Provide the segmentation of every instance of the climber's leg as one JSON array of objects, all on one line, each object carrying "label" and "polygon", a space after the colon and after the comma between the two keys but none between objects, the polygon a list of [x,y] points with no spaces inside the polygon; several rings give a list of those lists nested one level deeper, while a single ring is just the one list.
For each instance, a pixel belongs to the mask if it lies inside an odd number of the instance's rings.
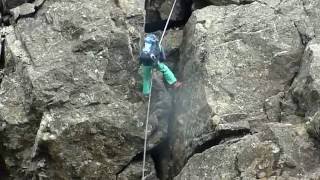
[{"label": "climber's leg", "polygon": [[169,85],[171,85],[175,84],[177,80],[172,71],[163,63],[159,62],[157,66],[157,70],[158,70],[162,73],[164,78]]},{"label": "climber's leg", "polygon": [[152,66],[143,66],[143,95],[147,96],[148,95],[150,94],[151,88],[150,86],[151,82],[151,74]]}]

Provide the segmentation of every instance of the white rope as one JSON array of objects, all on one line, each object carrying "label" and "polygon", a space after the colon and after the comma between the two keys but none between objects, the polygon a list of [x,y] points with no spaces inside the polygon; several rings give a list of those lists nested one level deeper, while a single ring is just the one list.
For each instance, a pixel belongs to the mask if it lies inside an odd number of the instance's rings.
[{"label": "white rope", "polygon": [[[142,180],[145,180],[145,166],[146,160],[147,142],[148,127],[150,111],[151,97],[153,76],[153,72],[151,69],[151,74],[150,91],[148,101],[147,114],[145,126],[145,134],[144,139],[145,137],[144,144],[143,160],[142,173]],[[168,18],[162,34],[161,38],[159,42],[159,46],[161,46],[162,42],[163,39],[168,26],[170,20],[177,0],[175,0],[172,7]],[[144,22],[144,24],[145,27],[145,24]],[[145,17],[144,20],[145,21]]]},{"label": "white rope", "polygon": [[147,139],[148,129],[149,117],[150,111],[151,97],[153,76],[153,70],[151,70],[151,74],[150,91],[148,100],[147,115],[145,126],[145,134],[144,139],[145,137],[144,146],[143,160],[142,175],[142,180],[144,180],[145,174],[145,167],[146,159],[147,143]]},{"label": "white rope", "polygon": [[175,3],[176,5],[177,0],[175,0],[172,7],[168,18],[164,29],[160,40],[159,43],[160,46],[162,43],[162,41],[164,37],[166,31],[170,20],[174,9],[175,7]]},{"label": "white rope", "polygon": [[143,18],[143,22],[144,20],[143,25],[143,31],[142,36],[140,32],[139,48],[139,52],[141,52],[143,39],[144,34],[145,30],[146,23],[146,19],[145,14],[146,16],[146,12],[144,9],[143,14],[144,12]]}]

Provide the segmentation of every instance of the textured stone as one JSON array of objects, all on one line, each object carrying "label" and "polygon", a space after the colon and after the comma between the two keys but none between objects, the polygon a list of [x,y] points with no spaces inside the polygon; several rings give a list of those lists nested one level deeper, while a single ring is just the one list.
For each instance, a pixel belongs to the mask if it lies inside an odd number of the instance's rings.
[{"label": "textured stone", "polygon": [[[140,24],[143,17],[142,6],[132,4],[130,12],[111,1],[98,0],[94,1],[66,1],[47,1],[39,10],[34,18],[21,18],[13,30],[12,26],[7,28],[8,50],[11,55],[10,63],[6,68],[7,73],[1,85],[0,101],[1,105],[0,111],[1,137],[1,153],[9,170],[11,176],[18,178],[23,177],[33,178],[46,177],[50,179],[97,178],[115,179],[117,175],[126,167],[135,168],[135,164],[130,164],[132,160],[143,151],[144,134],[144,122],[146,118],[146,106],[137,95],[139,88],[138,62],[136,60],[142,28]],[[167,130],[167,122],[171,109],[171,98],[161,82],[155,82],[148,135],[148,149],[153,148],[165,138]],[[137,12],[133,16],[131,12]]]},{"label": "textured stone", "polygon": [[300,109],[307,113],[307,115],[313,115],[317,111],[319,107],[319,102],[318,104],[320,85],[319,83],[320,53],[320,45],[317,40],[315,40],[310,42],[306,48],[303,58],[301,67],[299,73],[297,77],[294,81],[292,87],[292,91],[293,97],[298,104]]},{"label": "textured stone", "polygon": [[[118,175],[118,180],[141,180],[142,176],[142,162],[137,162],[133,163],[122,172]],[[156,174],[153,162],[151,158],[149,156],[146,161],[145,179],[148,180],[157,180]]]},{"label": "textured stone", "polygon": [[308,140],[305,133],[298,135],[294,127],[292,126],[277,124],[269,124],[264,132],[253,135],[244,136],[240,141],[234,143],[230,142],[213,147],[200,154],[196,154],[191,158],[178,176],[173,179],[178,180],[182,180],[193,179],[197,180],[216,179],[247,179],[266,178],[268,179],[272,176],[276,176],[278,180],[282,178],[299,179],[319,178],[319,169],[316,164],[320,161],[318,151],[310,140]]},{"label": "textured stone", "polygon": [[313,137],[319,140],[320,140],[320,115],[319,111],[315,113],[314,116],[311,117],[309,122],[307,122],[307,125],[306,125],[308,133]]},{"label": "textured stone", "polygon": [[[176,77],[184,83],[184,87],[176,91],[172,109],[172,99],[161,80],[159,73],[155,73],[148,138],[148,151],[156,162],[149,157],[147,161],[147,175],[149,179],[171,179],[182,169],[176,179],[319,179],[319,151],[306,134],[305,121],[310,120],[307,124],[307,131],[312,137],[319,138],[317,76],[317,61],[319,28],[320,4],[318,0],[195,0],[191,8],[191,1],[178,0],[170,26],[177,26],[187,20],[192,8],[193,14],[183,32],[177,29],[168,31],[163,44],[169,55],[169,66],[178,73]],[[7,36],[7,58],[0,90],[0,169],[15,179],[141,179],[141,157],[143,146],[146,105],[139,95],[141,83],[136,59],[140,48],[145,6],[147,15],[146,20],[162,27],[170,11],[173,0],[162,1],[158,0],[143,1],[131,0],[106,1],[102,0],[84,1],[45,1],[14,1],[9,1],[12,15],[17,24],[3,29]],[[6,175],[0,172],[0,179],[4,179]]]},{"label": "textured stone", "polygon": [[[288,86],[298,69],[304,47],[301,42],[299,32],[289,18],[278,14],[269,6],[256,2],[249,5],[239,6],[233,5],[220,7],[210,6],[194,12],[185,28],[184,36],[186,37],[182,43],[179,68],[181,76],[187,87],[178,92],[176,96],[176,103],[175,118],[172,142],[173,152],[173,160],[178,172],[196,146],[204,142],[197,141],[214,130],[211,119],[215,116],[222,116],[227,117],[229,113],[231,118],[235,122],[248,118],[259,116],[264,113],[263,106],[264,102],[267,98],[286,90]],[[246,114],[246,117],[235,117],[234,114]]]}]

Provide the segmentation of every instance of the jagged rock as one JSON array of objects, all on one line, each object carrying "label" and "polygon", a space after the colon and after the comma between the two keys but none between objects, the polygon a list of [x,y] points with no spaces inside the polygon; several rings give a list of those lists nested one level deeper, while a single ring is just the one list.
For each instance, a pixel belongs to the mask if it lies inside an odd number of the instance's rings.
[{"label": "jagged rock", "polygon": [[313,40],[307,46],[304,54],[300,71],[297,77],[294,81],[292,87],[292,93],[293,97],[298,104],[299,108],[303,111],[307,113],[307,116],[311,116],[318,111],[319,107],[319,101],[318,103],[319,95],[319,85],[318,80],[319,82],[320,52],[320,44],[317,40]]},{"label": "jagged rock", "polygon": [[[139,17],[142,13],[143,15],[144,7],[144,1],[136,0],[119,0],[118,2],[118,6],[120,6],[120,8],[124,10],[128,17],[133,17],[138,15]],[[142,22],[140,21],[140,23],[144,23]]]},{"label": "jagged rock", "polygon": [[[33,0],[7,0],[9,1],[4,1],[6,6],[6,8],[11,9],[16,7],[24,3],[30,2]],[[1,4],[0,6],[2,6],[2,2]]]},{"label": "jagged rock", "polygon": [[[299,127],[304,111],[310,116],[319,111],[316,101],[311,100],[316,93],[309,87],[316,86],[316,71],[309,73],[309,65],[302,66],[300,74],[293,84],[293,101],[287,91],[300,67],[300,62],[305,45],[309,43],[304,59],[312,67],[317,67],[310,54],[315,54],[317,41],[308,42],[320,35],[319,12],[320,3],[315,0],[211,0],[194,2],[194,13],[186,27],[182,38],[182,31],[169,31],[163,45],[176,57],[180,55],[178,79],[184,81],[184,88],[177,91],[173,110],[170,97],[159,77],[155,77],[150,116],[148,150],[162,144],[150,152],[157,156],[157,170],[164,179],[179,172],[190,156],[194,155],[176,179],[254,179],[258,178],[285,179],[318,178],[319,152],[306,136],[304,128]],[[131,0],[108,1],[102,0],[84,1],[47,1],[33,18],[24,18],[36,10],[45,1],[37,0],[33,2],[19,1],[6,1],[15,4],[11,6],[15,19],[22,17],[14,28],[10,26],[7,34],[10,59],[4,70],[4,77],[0,90],[0,169],[9,170],[11,178],[78,179],[139,179],[141,175],[141,162],[135,161],[142,151],[146,105],[142,103],[138,95],[140,79],[136,60],[143,23],[143,1]],[[173,0],[161,1],[147,1],[147,22],[167,19]],[[185,21],[191,11],[191,1],[178,1],[172,20]],[[315,137],[319,136],[318,118],[316,113],[308,125],[308,132]],[[148,164],[151,174],[150,179],[156,179],[153,161],[149,159]],[[266,123],[271,121],[295,122],[295,126]],[[162,142],[167,134],[167,128],[172,135],[168,141]],[[258,133],[241,138],[250,131]],[[167,120],[172,120],[173,126],[168,127]],[[205,8],[209,4],[220,5]],[[207,150],[203,149],[222,143]],[[181,45],[181,50],[175,50]]]},{"label": "jagged rock", "polygon": [[[282,99],[280,103],[280,108],[281,110],[280,115],[280,119],[282,123],[286,123],[297,124],[305,123],[304,112],[300,111],[298,106],[295,102],[291,94],[290,93],[286,93],[286,94]],[[278,112],[277,110],[276,112]]]},{"label": "jagged rock", "polygon": [[[165,0],[167,1],[157,0],[154,1],[150,0],[146,0],[146,11],[147,15],[146,22],[151,22],[163,20],[167,20],[174,2],[174,0]],[[176,3],[175,8],[170,19],[176,21],[180,21],[184,20],[190,16],[192,4],[193,2],[190,0],[177,0]]]},{"label": "jagged rock", "polygon": [[16,20],[21,16],[24,16],[29,15],[35,13],[35,5],[30,3],[26,3],[22,4],[23,5],[17,7],[10,10],[10,12],[13,16],[13,19]]},{"label": "jagged rock", "polygon": [[319,140],[320,140],[320,112],[318,112],[320,111],[316,112],[312,118],[311,118],[309,122],[307,122],[306,129],[307,127],[307,132],[313,137]]},{"label": "jagged rock", "polygon": [[215,130],[220,133],[230,133],[230,131],[232,135],[232,132],[239,131],[248,131],[249,133],[250,129],[250,126],[248,122],[249,121],[237,121],[239,122],[228,123],[224,123],[218,124]]},{"label": "jagged rock", "polygon": [[[192,2],[193,4],[192,0],[177,0],[175,7],[175,8],[172,15],[171,20],[183,20],[188,17],[191,10]],[[159,8],[160,15],[162,19],[167,19],[173,5],[174,0],[165,0],[161,5],[160,10]]]},{"label": "jagged rock", "polygon": [[320,176],[317,164],[320,160],[318,153],[318,151],[307,137],[305,133],[299,135],[293,126],[277,124],[269,124],[265,132],[260,133],[243,137],[239,142],[228,142],[211,148],[200,154],[197,154],[190,158],[187,164],[175,179],[176,180],[195,179],[193,180],[220,179],[249,179],[264,178],[291,179],[312,178],[310,177],[319,178]]},{"label": "jagged rock", "polygon": [[13,21],[16,21],[18,18],[23,17],[29,16],[34,14],[39,7],[42,6],[45,0],[37,0],[31,3],[25,3],[21,5],[14,8],[10,9],[10,13],[13,17],[12,16]]},{"label": "jagged rock", "polygon": [[[1,86],[1,95],[0,122],[6,126],[1,132],[1,142],[4,146],[1,150],[12,177],[28,177],[33,178],[46,176],[50,179],[95,178],[115,179],[117,174],[130,163],[133,158],[143,150],[144,132],[144,123],[146,116],[146,104],[142,103],[136,93],[139,89],[136,57],[138,53],[141,28],[142,13],[133,16],[112,1],[97,0],[93,1],[64,1],[47,1],[37,13],[34,18],[21,18],[17,23],[14,30],[8,37],[8,49],[12,54],[14,65],[13,72],[5,78]],[[166,135],[168,117],[171,111],[171,100],[167,91],[156,87],[159,83],[155,82],[155,89],[152,102],[149,129],[148,150],[159,144]],[[131,6],[139,10],[139,6]]]},{"label": "jagged rock", "polygon": [[281,102],[284,97],[284,93],[282,92],[280,92],[280,93],[276,95],[266,99],[265,102],[264,106],[264,110],[267,116],[269,121],[272,122],[280,122],[281,120]]},{"label": "jagged rock", "polygon": [[[6,47],[12,49],[5,52],[8,53],[6,61],[5,75],[0,87],[0,120],[1,128],[0,132],[1,140],[0,150],[6,166],[12,177],[24,177],[29,160],[30,162],[31,156],[32,148],[40,120],[41,116],[41,112],[35,110],[32,101],[31,86],[30,79],[23,75],[26,73],[26,69],[22,68],[24,63],[29,63],[26,54],[23,53],[21,44],[16,40],[13,28],[9,27],[4,30],[7,42]],[[11,173],[18,171],[19,168],[20,174],[11,175]],[[13,53],[17,56],[12,56]],[[25,61],[21,61],[22,58]]]},{"label": "jagged rock", "polygon": [[263,107],[265,99],[285,91],[299,68],[300,59],[302,55],[304,47],[301,42],[299,33],[289,17],[277,14],[272,8],[264,4],[256,2],[248,5],[239,6],[233,5],[221,7],[210,6],[194,12],[185,28],[185,38],[182,44],[179,68],[186,87],[177,93],[176,98],[175,118],[172,141],[174,165],[178,167],[176,171],[183,166],[186,160],[193,152],[194,146],[203,143],[197,140],[215,130],[210,120],[215,116],[226,116],[230,114],[234,122],[241,120],[232,114],[246,114],[247,118],[256,117],[264,114]]},{"label": "jagged rock", "polygon": [[308,16],[310,20],[310,21],[314,27],[314,32],[316,37],[319,37],[320,35],[320,24],[319,20],[320,14],[320,3],[319,1],[311,0],[303,0],[304,6],[306,13]]},{"label": "jagged rock", "polygon": [[[122,172],[118,175],[118,180],[141,180],[142,176],[142,163],[141,161],[139,162],[135,162],[130,165]],[[152,159],[149,156],[146,161],[145,180],[157,180],[156,173]]]}]

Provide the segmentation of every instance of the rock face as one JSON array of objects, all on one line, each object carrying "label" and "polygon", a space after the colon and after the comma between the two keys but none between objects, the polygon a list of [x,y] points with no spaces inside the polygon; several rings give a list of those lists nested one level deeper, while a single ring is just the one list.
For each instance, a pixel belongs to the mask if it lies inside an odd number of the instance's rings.
[{"label": "rock face", "polygon": [[[23,3],[27,3],[33,1],[31,0],[11,0],[7,1],[4,1],[6,6],[6,8],[11,9],[23,4]],[[2,7],[2,2],[1,5]]]},{"label": "rock face", "polygon": [[309,115],[313,115],[314,113],[318,111],[319,107],[318,101],[319,97],[319,77],[318,73],[320,69],[320,45],[317,40],[315,40],[310,42],[306,48],[303,58],[301,69],[298,76],[295,80],[292,87],[292,93],[295,99],[298,103],[300,109],[304,111]]},{"label": "rock face", "polygon": [[316,165],[319,163],[320,157],[317,151],[313,148],[314,144],[309,141],[305,133],[298,134],[296,129],[290,125],[268,124],[264,132],[253,135],[249,135],[236,142],[229,142],[210,148],[201,154],[197,154],[192,157],[175,180],[183,180],[192,179],[196,180],[223,179],[295,179],[310,179],[319,177],[319,167]]},{"label": "rock face", "polygon": [[[192,15],[183,30],[168,30],[163,43],[169,55],[167,63],[184,84],[183,88],[174,91],[166,88],[159,74],[155,73],[148,137],[146,179],[177,180],[230,179],[320,179],[319,158],[320,125],[318,97],[319,93],[318,81],[320,53],[319,37],[320,33],[320,2],[316,0],[230,0],[186,1],[178,0],[172,18],[173,22],[184,22]],[[143,145],[147,103],[140,97],[141,83],[137,58],[140,49],[145,7],[146,13],[146,22],[163,21],[168,17],[173,0],[151,0],[141,1],[135,0],[49,1],[37,0],[33,1],[7,1],[14,24],[2,29],[6,36],[5,68],[0,71],[0,179],[89,179],[134,180],[141,179]]]},{"label": "rock face", "polygon": [[[168,0],[164,1],[158,0],[146,0],[146,9],[147,17],[146,21],[148,22],[152,22],[162,20],[166,20],[168,17],[170,13],[172,7],[174,3],[174,0]],[[177,0],[175,6],[175,8],[172,15],[171,20],[177,21],[180,20],[180,21],[185,19],[189,17],[191,12],[192,0]]]},{"label": "rock face", "polygon": [[[142,167],[142,162],[137,162],[133,163],[120,174],[119,173],[118,180],[139,180],[141,179]],[[155,168],[154,168],[152,159],[149,157],[146,162],[146,166],[147,168],[145,172],[145,179],[148,180],[157,180],[158,178],[157,179]]]},{"label": "rock face", "polygon": [[300,111],[305,114],[305,115],[309,121],[307,125],[307,129],[310,134],[318,140],[320,137],[320,130],[319,107],[319,75],[320,49],[320,45],[318,40],[314,38],[314,40],[310,42],[306,48],[303,58],[301,69],[297,77],[293,83],[291,91],[294,99],[297,103]]},{"label": "rock face", "polygon": [[[144,137],[144,125],[146,105],[142,103],[136,93],[139,89],[136,57],[139,46],[140,34],[142,30],[141,21],[143,17],[143,7],[133,6],[136,10],[134,15],[112,1],[96,0],[98,1],[47,1],[37,13],[37,17],[20,19],[14,29],[10,27],[6,28],[8,53],[6,73],[1,85],[0,102],[1,149],[1,155],[12,178],[19,179],[23,177],[33,178],[66,179],[82,178],[86,179],[95,178],[116,179],[119,173],[123,179],[129,174],[125,168],[135,169],[136,164],[129,165],[133,159],[142,153]],[[149,127],[149,140],[148,149],[155,147],[166,136],[167,122],[167,117],[170,112],[171,99],[167,92],[162,88],[154,92],[156,97],[152,103],[152,108]],[[167,106],[161,111],[155,111],[157,106]],[[148,164],[148,169],[154,169],[152,159]]]},{"label": "rock face", "polygon": [[[289,123],[298,123],[302,121],[303,117],[296,116],[296,110],[300,109],[292,104],[289,90],[293,80],[298,73],[306,44],[319,34],[315,31],[317,24],[311,19],[318,18],[319,2],[291,0],[293,1],[279,2],[270,1],[262,2],[255,2],[246,5],[210,6],[193,12],[184,30],[184,40],[180,50],[181,54],[179,68],[180,76],[187,86],[176,94],[174,122],[170,146],[172,153],[173,174],[179,172],[189,157],[196,153],[198,148],[215,145],[221,141],[221,136],[217,136],[220,127],[232,123],[237,126],[243,127],[242,122],[249,122],[252,131],[261,131],[264,123],[285,121]],[[236,129],[233,125],[231,135],[237,136]]]}]

